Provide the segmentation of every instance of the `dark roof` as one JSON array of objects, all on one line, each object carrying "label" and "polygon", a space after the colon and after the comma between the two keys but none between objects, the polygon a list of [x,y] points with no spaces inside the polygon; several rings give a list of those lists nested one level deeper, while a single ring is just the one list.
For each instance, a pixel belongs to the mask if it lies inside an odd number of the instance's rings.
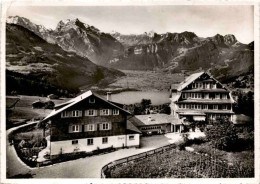
[{"label": "dark roof", "polygon": [[133,124],[131,121],[127,120],[127,132],[130,133],[141,133],[139,134],[143,133],[134,125]]},{"label": "dark roof", "polygon": [[112,103],[97,95],[93,93],[90,90],[72,99],[66,103],[63,103],[66,105],[58,109],[54,109],[48,116],[43,119],[43,121],[46,121],[52,117],[60,113],[70,107],[76,104],[89,97],[93,95],[94,96],[102,100],[119,109],[127,113],[127,114],[131,114],[131,113],[119,107]]}]

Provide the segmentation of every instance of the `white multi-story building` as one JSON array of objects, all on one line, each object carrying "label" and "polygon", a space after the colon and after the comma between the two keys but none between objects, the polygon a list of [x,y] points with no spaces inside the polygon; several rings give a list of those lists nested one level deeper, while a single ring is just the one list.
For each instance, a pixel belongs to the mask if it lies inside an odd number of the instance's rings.
[{"label": "white multi-story building", "polygon": [[231,122],[233,119],[233,114],[232,105],[234,101],[229,90],[218,81],[206,72],[199,72],[191,75],[178,85],[171,85],[171,107],[172,115],[176,116],[181,119],[183,118],[186,121],[192,122],[193,121],[214,121],[220,118],[228,118]]}]

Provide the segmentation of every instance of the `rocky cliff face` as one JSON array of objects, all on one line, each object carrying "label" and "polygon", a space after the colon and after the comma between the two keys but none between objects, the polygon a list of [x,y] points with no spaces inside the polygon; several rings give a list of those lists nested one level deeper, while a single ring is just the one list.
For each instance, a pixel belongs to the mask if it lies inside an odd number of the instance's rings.
[{"label": "rocky cliff face", "polygon": [[167,72],[179,72],[182,70],[187,70],[194,71],[200,69],[211,69],[219,78],[228,77],[241,74],[249,71],[249,70],[253,65],[253,53],[254,55],[252,44],[248,45],[240,43],[235,37],[236,36],[230,34],[223,36],[219,34],[212,37],[202,38],[191,32],[184,32],[180,33],[174,33],[158,34],[154,33],[151,37],[145,33],[140,35],[121,35],[118,33],[113,33],[112,35],[125,46],[125,51],[123,56],[119,56],[116,60],[111,61],[110,64],[114,67],[122,69],[143,70],[150,69],[148,70],[161,69]]},{"label": "rocky cliff face", "polygon": [[119,42],[114,38],[111,35],[103,33],[93,26],[88,25],[83,23],[77,19],[72,20],[60,21],[57,26],[53,33],[55,37],[58,44],[65,50],[74,52],[81,56],[88,58],[95,63],[101,65],[106,66],[108,65],[108,61],[112,59],[116,56],[122,53],[123,47],[120,42]]}]

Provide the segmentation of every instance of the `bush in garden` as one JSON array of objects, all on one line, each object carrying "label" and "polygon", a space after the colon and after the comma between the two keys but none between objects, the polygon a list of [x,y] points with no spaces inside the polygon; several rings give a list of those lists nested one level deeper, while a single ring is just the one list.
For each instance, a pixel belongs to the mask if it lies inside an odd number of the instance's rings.
[{"label": "bush in garden", "polygon": [[231,151],[235,149],[235,146],[238,140],[238,136],[235,128],[232,122],[224,120],[220,120],[218,121],[213,123],[211,127],[208,128],[205,132],[207,140],[211,141],[215,147],[216,148],[223,150],[226,150]]}]

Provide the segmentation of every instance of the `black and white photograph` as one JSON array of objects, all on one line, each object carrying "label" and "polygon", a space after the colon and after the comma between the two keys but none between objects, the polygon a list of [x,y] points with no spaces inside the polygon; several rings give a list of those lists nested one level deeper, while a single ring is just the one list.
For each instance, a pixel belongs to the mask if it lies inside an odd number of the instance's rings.
[{"label": "black and white photograph", "polygon": [[227,2],[223,4],[188,4],[160,3],[150,4],[139,1],[135,4],[114,3],[98,4],[68,4],[60,2],[52,3],[17,3],[4,3],[1,20],[1,108],[1,176],[5,178],[4,183],[15,183],[23,179],[82,179],[99,179],[101,183],[109,179],[126,179],[124,183],[131,183],[131,179],[164,179],[168,181],[191,179],[225,179],[236,178],[235,182],[242,182],[249,178],[248,183],[259,183],[259,157],[258,153],[259,123],[259,73],[259,43],[258,27],[259,15],[258,6],[253,3],[238,4]]}]

